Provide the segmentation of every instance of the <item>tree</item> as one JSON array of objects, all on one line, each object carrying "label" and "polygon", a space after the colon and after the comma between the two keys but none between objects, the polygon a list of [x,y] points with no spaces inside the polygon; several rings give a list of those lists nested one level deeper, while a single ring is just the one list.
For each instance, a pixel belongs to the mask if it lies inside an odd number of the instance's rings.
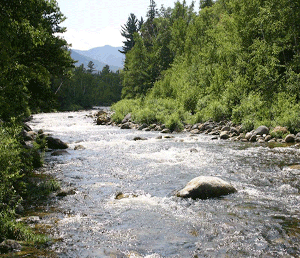
[{"label": "tree", "polygon": [[94,63],[91,61],[89,61],[88,66],[87,72],[91,74],[95,71],[96,71],[95,66],[94,68]]},{"label": "tree", "polygon": [[206,7],[210,7],[215,3],[211,0],[200,0],[200,9],[204,9]]},{"label": "tree", "polygon": [[0,28],[0,89],[0,119],[8,120],[12,117],[22,118],[29,115],[29,107],[35,112],[49,104],[53,99],[50,89],[50,81],[51,77],[62,76],[67,74],[74,62],[71,58],[70,54],[67,50],[68,45],[66,41],[59,36],[59,33],[63,33],[66,30],[59,25],[65,18],[60,11],[56,1],[40,0],[30,0],[26,1],[0,1],[0,8],[1,21]]},{"label": "tree", "polygon": [[135,44],[134,37],[134,33],[137,33],[140,29],[143,23],[143,21],[142,17],[140,22],[133,13],[131,13],[128,18],[128,19],[127,23],[123,26],[120,28],[122,28],[121,35],[126,38],[126,41],[123,41],[124,45],[122,48],[122,51],[118,50],[122,53],[125,54],[132,49]]}]

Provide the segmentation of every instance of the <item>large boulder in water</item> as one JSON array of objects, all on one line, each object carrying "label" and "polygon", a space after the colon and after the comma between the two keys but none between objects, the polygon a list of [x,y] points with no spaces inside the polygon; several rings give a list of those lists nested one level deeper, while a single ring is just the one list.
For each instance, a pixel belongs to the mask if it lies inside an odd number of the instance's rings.
[{"label": "large boulder in water", "polygon": [[229,194],[234,193],[237,191],[232,185],[225,181],[219,178],[210,176],[199,176],[190,181],[186,186],[186,187],[176,193],[178,197],[186,198],[199,199],[205,199],[218,197]]},{"label": "large boulder in water", "polygon": [[46,136],[47,145],[48,143],[48,148],[53,149],[67,149],[68,147],[68,145],[60,140],[61,139],[55,138],[48,136],[47,138]]}]

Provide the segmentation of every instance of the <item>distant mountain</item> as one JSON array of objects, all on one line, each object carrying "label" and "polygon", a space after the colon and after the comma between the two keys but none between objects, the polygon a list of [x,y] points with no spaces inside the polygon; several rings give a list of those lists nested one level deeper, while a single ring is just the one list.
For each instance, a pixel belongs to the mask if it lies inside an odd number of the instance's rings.
[{"label": "distant mountain", "polygon": [[95,65],[96,70],[102,70],[102,69],[107,63],[112,71],[116,71],[123,68],[123,65],[125,57],[124,54],[120,53],[121,52],[117,51],[122,49],[122,47],[112,47],[107,45],[103,47],[99,47],[88,50],[80,50],[72,49],[71,52],[71,56],[74,60],[78,60],[77,66],[81,65],[82,63],[87,67],[88,62],[92,60]]}]

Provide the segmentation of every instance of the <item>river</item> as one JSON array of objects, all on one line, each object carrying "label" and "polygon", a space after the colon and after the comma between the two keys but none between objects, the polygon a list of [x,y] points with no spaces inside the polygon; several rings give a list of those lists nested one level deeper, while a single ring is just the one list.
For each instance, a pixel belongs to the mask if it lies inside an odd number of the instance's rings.
[{"label": "river", "polygon": [[[73,187],[77,194],[55,198],[45,207],[46,215],[42,217],[42,222],[48,225],[48,233],[56,240],[49,250],[58,257],[145,257],[149,258],[170,257],[300,257],[300,166],[290,166],[300,163],[300,150],[292,146],[272,148],[264,145],[219,140],[213,141],[209,135],[192,136],[187,133],[172,134],[173,138],[156,139],[161,133],[132,130],[122,130],[117,127],[96,125],[90,115],[93,111],[39,114],[35,115],[29,125],[35,130],[42,129],[69,144],[68,155],[53,157],[50,153],[46,153],[47,173],[54,175],[61,183],[62,187]],[[182,199],[174,196],[174,191],[182,189],[191,179],[202,175],[217,176],[232,184],[239,192],[222,198],[205,200]],[[141,141],[133,141],[137,135],[148,139]],[[74,150],[75,145],[81,145],[86,149]],[[127,198],[115,199],[120,192]]]}]

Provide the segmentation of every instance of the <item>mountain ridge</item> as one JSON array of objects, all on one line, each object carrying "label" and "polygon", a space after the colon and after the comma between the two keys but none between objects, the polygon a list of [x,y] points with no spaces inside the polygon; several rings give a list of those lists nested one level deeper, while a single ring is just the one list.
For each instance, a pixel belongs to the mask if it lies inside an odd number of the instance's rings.
[{"label": "mountain ridge", "polygon": [[123,68],[124,61],[126,56],[118,51],[123,49],[121,48],[123,47],[113,47],[109,45],[106,45],[102,47],[98,47],[87,50],[83,50],[71,49],[71,56],[74,60],[79,61],[74,65],[79,66],[83,63],[86,67],[89,61],[91,61],[95,64],[95,68],[99,71],[100,70],[101,71],[105,65],[109,65],[110,69],[114,72]]}]

